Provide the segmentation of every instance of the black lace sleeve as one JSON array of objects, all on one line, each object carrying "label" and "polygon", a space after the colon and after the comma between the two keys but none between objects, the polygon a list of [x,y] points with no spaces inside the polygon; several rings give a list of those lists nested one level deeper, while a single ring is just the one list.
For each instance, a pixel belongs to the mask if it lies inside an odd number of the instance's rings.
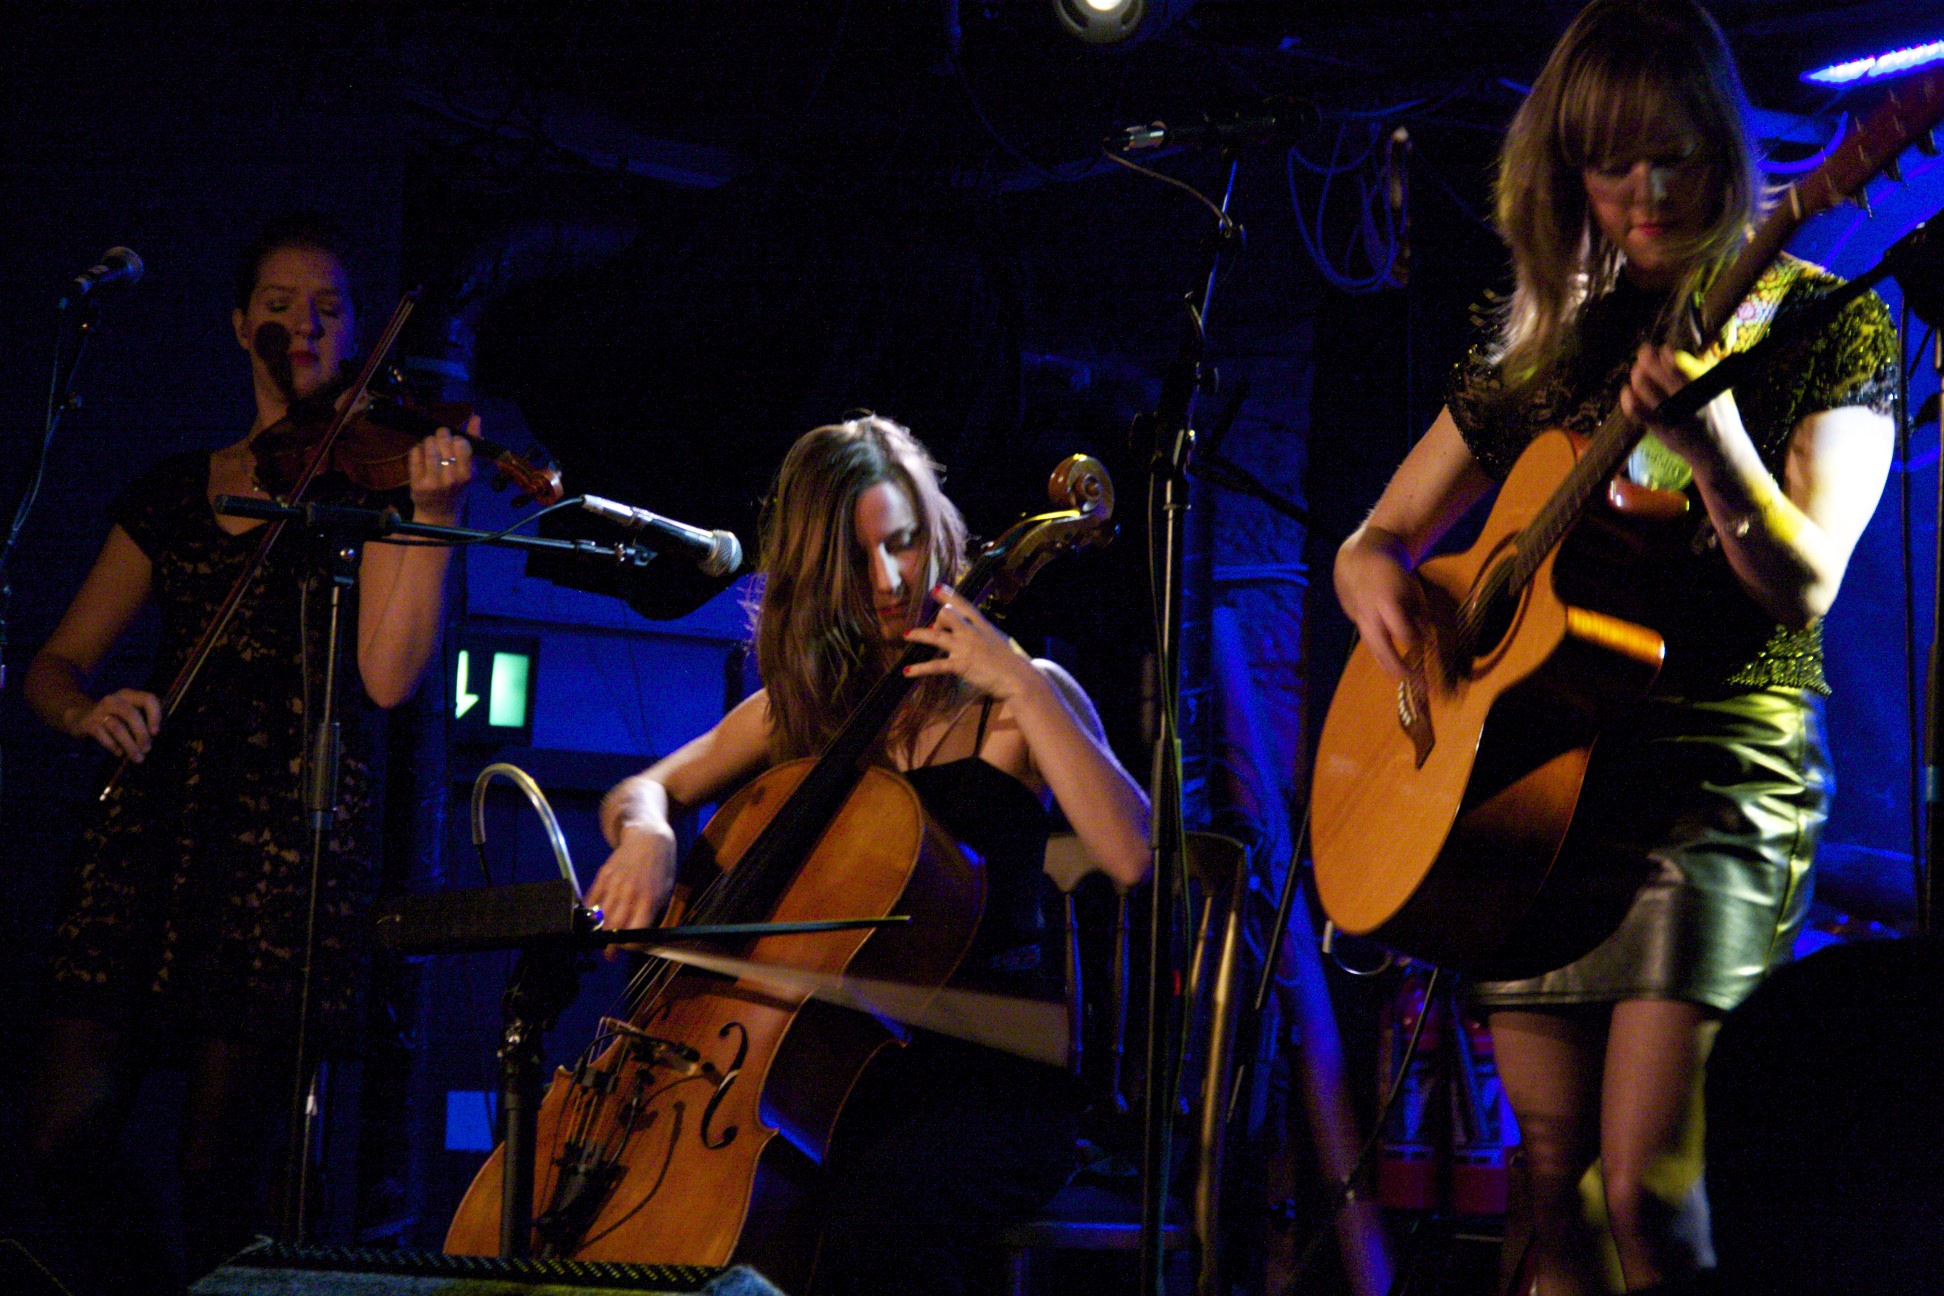
[{"label": "black lace sleeve", "polygon": [[[1804,418],[1821,411],[1845,407],[1861,407],[1892,414],[1898,385],[1898,343],[1888,309],[1878,295],[1870,292],[1847,305],[1832,324],[1806,340],[1788,343],[1735,391],[1748,430],[1769,470],[1779,476],[1786,470],[1786,456],[1795,429]],[[1790,317],[1841,282],[1817,267],[1808,267],[1776,312],[1770,334],[1788,329]]]},{"label": "black lace sleeve", "polygon": [[144,554],[154,560],[166,547],[169,530],[179,522],[185,503],[204,494],[207,480],[207,454],[192,452],[170,455],[148,468],[111,501],[107,507],[108,519],[125,530]]},{"label": "black lace sleeve", "polygon": [[1452,371],[1446,387],[1446,405],[1469,450],[1485,472],[1495,480],[1503,481],[1529,440],[1531,429],[1513,415],[1505,400],[1500,369],[1488,359],[1484,342],[1475,343]]},{"label": "black lace sleeve", "polygon": [[1860,406],[1888,416],[1893,416],[1900,372],[1896,330],[1885,302],[1873,291],[1850,303],[1808,351],[1797,396],[1797,418],[1822,410]]}]

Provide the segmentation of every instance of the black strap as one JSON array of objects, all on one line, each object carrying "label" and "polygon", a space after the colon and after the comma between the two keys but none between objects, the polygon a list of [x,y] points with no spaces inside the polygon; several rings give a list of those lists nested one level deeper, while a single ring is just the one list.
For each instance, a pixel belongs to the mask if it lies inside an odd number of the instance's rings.
[{"label": "black strap", "polygon": [[994,700],[989,694],[982,702],[979,722],[976,732],[973,753],[975,757],[981,753]]}]

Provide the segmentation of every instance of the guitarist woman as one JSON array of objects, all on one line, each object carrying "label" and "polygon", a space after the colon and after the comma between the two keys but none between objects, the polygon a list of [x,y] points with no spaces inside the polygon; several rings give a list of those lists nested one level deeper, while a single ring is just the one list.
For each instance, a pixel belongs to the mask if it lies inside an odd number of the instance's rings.
[{"label": "guitarist woman", "polygon": [[[1685,490],[1695,505],[1681,540],[1628,576],[1660,605],[1666,664],[1647,702],[1601,737],[1565,851],[1592,861],[1621,920],[1587,953],[1532,979],[1475,985],[1523,1140],[1532,1193],[1527,1290],[1553,1296],[1601,1290],[1596,1240],[1582,1222],[1579,1181],[1598,1158],[1607,1219],[1628,1291],[1650,1287],[1711,1262],[1699,1173],[1699,1077],[1717,1024],[1790,949],[1808,903],[1810,865],[1828,799],[1820,625],[1887,476],[1898,353],[1885,306],[1866,295],[1788,359],[1680,426],[1655,423],[1627,469],[1638,481]],[[1333,574],[1339,599],[1377,661],[1397,675],[1425,641],[1425,602],[1411,570],[1453,522],[1493,487],[1538,430],[1559,426],[1590,434],[1616,403],[1637,418],[1685,384],[1688,359],[1666,344],[1694,294],[1737,253],[1761,198],[1738,78],[1719,28],[1692,0],[1592,0],[1562,36],[1503,141],[1496,184],[1497,225],[1510,248],[1516,288],[1494,330],[1454,372],[1447,404],[1338,555]],[[1836,281],[1824,271],[1785,256],[1765,273],[1723,340],[1735,350]],[[1591,890],[1561,899],[1560,917],[1598,907]]]},{"label": "guitarist woman", "polygon": [[[775,763],[817,754],[910,640],[934,646],[943,655],[909,669],[921,680],[890,727],[878,757],[910,780],[929,813],[986,863],[988,895],[975,941],[955,984],[1020,996],[1058,997],[1057,961],[1042,957],[1039,885],[1052,799],[1108,873],[1124,885],[1139,882],[1148,870],[1148,803],[1106,744],[1095,708],[1068,674],[1050,661],[1034,660],[947,585],[964,565],[965,527],[924,448],[899,424],[873,414],[810,431],[791,448],[778,475],[760,546],[765,584],[755,632],[764,687],[712,729],[614,789],[605,802],[602,825],[614,849],[588,893],[615,930],[648,925],[672,890],[676,853],[670,813],[710,802]],[[907,1048],[889,1050],[867,1070],[843,1115],[827,1167],[826,1213],[817,1265],[818,1292],[935,1293],[966,1290],[968,1262],[991,1232],[1045,1203],[1071,1171],[1076,1109],[1063,1075],[1027,1061],[919,1032]],[[917,628],[928,598],[942,606],[930,628]]]}]

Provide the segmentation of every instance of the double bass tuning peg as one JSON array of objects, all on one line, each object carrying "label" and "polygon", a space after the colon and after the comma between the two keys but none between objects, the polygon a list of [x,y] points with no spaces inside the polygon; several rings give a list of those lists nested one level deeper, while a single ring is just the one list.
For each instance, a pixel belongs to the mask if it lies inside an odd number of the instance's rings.
[{"label": "double bass tuning peg", "polygon": [[1927,156],[1938,156],[1939,148],[1934,131],[1924,131],[1913,140],[1914,147]]}]

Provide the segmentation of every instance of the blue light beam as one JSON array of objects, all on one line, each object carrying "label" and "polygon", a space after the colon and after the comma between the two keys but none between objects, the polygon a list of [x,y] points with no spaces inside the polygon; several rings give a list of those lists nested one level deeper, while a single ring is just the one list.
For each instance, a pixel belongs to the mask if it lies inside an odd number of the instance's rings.
[{"label": "blue light beam", "polygon": [[1819,84],[1845,86],[1901,75],[1931,64],[1944,61],[1944,39],[1920,45],[1911,46],[1833,65],[1801,74],[1801,80]]}]

